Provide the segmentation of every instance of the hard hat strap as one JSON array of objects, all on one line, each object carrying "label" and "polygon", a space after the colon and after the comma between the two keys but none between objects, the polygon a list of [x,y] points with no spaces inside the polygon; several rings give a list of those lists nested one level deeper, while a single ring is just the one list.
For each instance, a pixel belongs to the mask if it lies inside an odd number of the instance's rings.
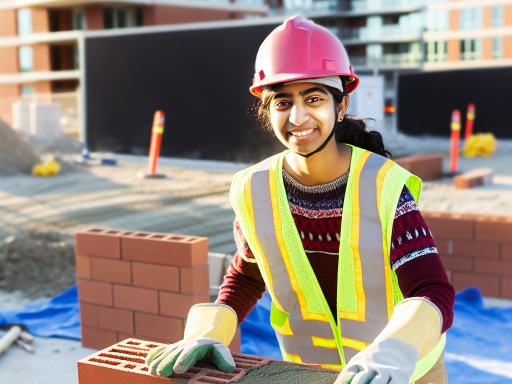
[{"label": "hard hat strap", "polygon": [[321,146],[314,151],[310,153],[305,155],[297,152],[294,152],[301,156],[307,158],[308,158],[314,154],[324,149],[325,147],[332,138],[335,132],[335,130],[336,122],[335,125],[332,130],[331,134],[329,136],[324,142]]}]

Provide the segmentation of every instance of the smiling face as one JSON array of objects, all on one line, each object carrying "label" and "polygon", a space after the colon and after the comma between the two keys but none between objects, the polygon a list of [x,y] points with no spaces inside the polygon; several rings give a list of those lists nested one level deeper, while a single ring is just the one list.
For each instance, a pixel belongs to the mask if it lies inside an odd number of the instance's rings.
[{"label": "smiling face", "polygon": [[335,106],[335,99],[324,85],[312,83],[296,83],[282,86],[277,91],[270,103],[270,120],[275,134],[284,145],[292,151],[304,154],[310,153],[320,147],[330,134],[337,118],[342,117],[346,108],[346,98],[339,106]]}]

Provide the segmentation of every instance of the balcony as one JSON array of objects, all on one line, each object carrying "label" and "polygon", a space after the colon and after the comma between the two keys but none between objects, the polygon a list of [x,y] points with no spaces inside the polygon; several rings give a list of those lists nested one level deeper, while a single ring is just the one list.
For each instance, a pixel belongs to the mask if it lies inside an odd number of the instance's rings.
[{"label": "balcony", "polygon": [[420,52],[407,52],[403,53],[396,53],[384,54],[379,57],[350,57],[350,62],[352,66],[360,69],[365,68],[369,68],[396,69],[419,68],[422,58]]},{"label": "balcony", "polygon": [[392,24],[388,25],[384,25],[380,27],[363,27],[355,29],[350,29],[336,30],[337,34],[344,43],[354,44],[366,42],[389,42],[395,40],[402,42],[403,41],[411,41],[420,40],[422,31],[422,25],[412,26],[414,27],[397,24]]},{"label": "balcony", "polygon": [[361,13],[374,12],[379,13],[382,11],[392,11],[394,10],[399,11],[403,9],[410,8],[420,8],[426,5],[432,1],[426,0],[352,0],[350,4],[350,11],[357,13]]}]

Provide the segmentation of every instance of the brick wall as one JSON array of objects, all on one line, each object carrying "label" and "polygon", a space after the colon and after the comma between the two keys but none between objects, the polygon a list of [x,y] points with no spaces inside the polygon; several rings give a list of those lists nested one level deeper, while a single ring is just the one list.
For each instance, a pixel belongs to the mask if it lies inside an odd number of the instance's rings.
[{"label": "brick wall", "polygon": [[17,36],[17,9],[5,9],[0,11],[0,37]]},{"label": "brick wall", "polygon": [[190,307],[197,303],[209,302],[208,245],[208,238],[165,234],[127,231],[95,228],[76,233],[76,259],[82,330],[82,345],[89,348],[102,349],[127,338],[135,336],[158,342],[172,343],[183,339],[184,324]]},{"label": "brick wall", "polygon": [[144,25],[154,25],[175,24],[193,22],[201,22],[223,20],[228,20],[231,18],[231,14],[229,10],[209,9],[190,7],[169,6],[163,5],[157,5],[153,6],[144,7]]},{"label": "brick wall", "polygon": [[457,292],[471,286],[475,286],[479,288],[484,296],[512,299],[512,217],[450,213],[428,212],[422,212],[423,216],[433,235],[444,266]]}]

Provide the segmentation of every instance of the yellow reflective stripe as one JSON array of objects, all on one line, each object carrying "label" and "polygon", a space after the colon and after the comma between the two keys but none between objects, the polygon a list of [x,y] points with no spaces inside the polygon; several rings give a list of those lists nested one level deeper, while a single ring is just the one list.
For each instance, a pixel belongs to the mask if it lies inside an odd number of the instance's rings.
[{"label": "yellow reflective stripe", "polygon": [[154,128],[153,129],[153,133],[162,133],[164,132],[164,128],[162,127],[156,127]]},{"label": "yellow reflective stripe", "polygon": [[354,171],[353,178],[353,182],[352,199],[353,197],[352,210],[351,235],[350,245],[353,254],[355,281],[357,297],[357,312],[352,312],[340,310],[339,313],[340,318],[364,322],[366,321],[365,311],[366,305],[366,298],[363,285],[363,281],[361,261],[359,252],[360,226],[359,186],[361,172],[368,158],[372,153],[368,151],[364,151],[361,155]]},{"label": "yellow reflective stripe", "polygon": [[320,366],[323,368],[330,369],[342,370],[343,369],[345,365],[326,364],[321,364]]},{"label": "yellow reflective stripe", "polygon": [[332,349],[336,349],[338,348],[335,339],[327,339],[314,336],[311,336],[313,344],[316,347],[320,347]]},{"label": "yellow reflective stripe", "polygon": [[[393,313],[394,307],[394,300],[392,283],[390,263],[389,255],[389,251],[387,243],[387,237],[383,226],[383,241],[382,239],[385,271],[386,297],[387,301],[388,322],[390,320]],[[388,159],[385,164],[382,166],[377,175],[376,183],[377,185],[377,205],[379,212],[380,217],[381,198],[382,188],[385,176],[389,169],[395,165],[396,163]],[[381,218],[380,218],[382,223],[382,216]]]},{"label": "yellow reflective stripe", "polygon": [[371,343],[367,343],[360,341],[343,337],[342,338],[342,342],[343,346],[348,347],[361,351],[367,347]]},{"label": "yellow reflective stripe", "polygon": [[292,361],[298,363],[302,363],[302,360],[300,356],[291,354],[285,353],[289,358],[288,362],[289,361]]},{"label": "yellow reflective stripe", "polygon": [[[267,287],[272,298],[276,306],[281,310],[285,312],[283,308],[277,299],[274,293],[272,278],[269,268],[268,264],[262,251],[257,236],[253,236],[253,242],[256,248],[257,249],[252,249],[253,253],[256,258],[260,258],[258,265],[263,267],[265,272],[266,276]],[[252,200],[251,182],[252,178],[252,174],[255,168],[251,166],[250,173],[247,178],[244,186],[244,190],[245,204],[252,224],[252,228],[255,228],[254,217],[254,212]]]},{"label": "yellow reflective stripe", "polygon": [[293,331],[292,331],[289,323],[289,319],[286,319],[285,324],[284,322],[283,326],[278,326],[274,324],[272,324],[273,329],[283,335],[288,336],[292,336],[294,335]]},{"label": "yellow reflective stripe", "polygon": [[278,200],[276,181],[276,173],[278,162],[278,157],[276,157],[269,170],[269,183],[273,218],[277,242],[290,279],[291,284],[293,289],[297,294],[298,299],[303,319],[308,320],[317,320],[330,323],[329,319],[327,314],[312,313],[308,312],[307,304],[305,296],[298,283],[297,278],[293,269],[289,254],[286,246],[284,240]]}]

